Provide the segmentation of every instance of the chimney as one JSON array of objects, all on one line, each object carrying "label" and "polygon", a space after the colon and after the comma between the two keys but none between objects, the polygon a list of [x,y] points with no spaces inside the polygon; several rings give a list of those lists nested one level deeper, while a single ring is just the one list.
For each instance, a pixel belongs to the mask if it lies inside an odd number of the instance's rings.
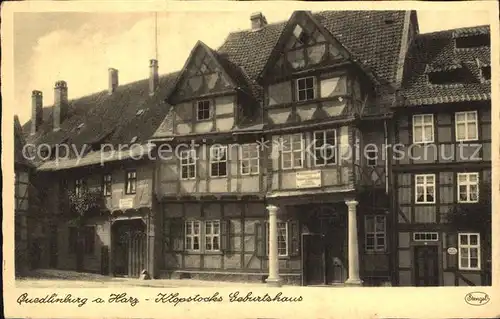
[{"label": "chimney", "polygon": [[33,92],[32,90],[32,107],[31,128],[31,135],[35,135],[38,130],[42,122],[43,118],[43,96],[41,91],[34,90]]},{"label": "chimney", "polygon": [[149,87],[149,94],[153,96],[158,86],[159,81],[158,70],[158,61],[155,59],[151,59],[150,62],[150,68]]},{"label": "chimney", "polygon": [[252,14],[250,19],[251,21],[251,26],[253,31],[257,31],[260,30],[267,25],[267,21],[264,15],[260,12],[257,12]]},{"label": "chimney", "polygon": [[64,81],[57,81],[55,84],[55,91],[53,111],[53,130],[56,131],[60,130],[61,124],[65,119],[67,115],[69,103],[68,102],[68,92],[67,83]]},{"label": "chimney", "polygon": [[118,86],[118,70],[113,68],[109,68],[108,71],[109,78],[108,81],[109,81],[108,86],[108,94],[110,94],[110,95],[115,91]]}]

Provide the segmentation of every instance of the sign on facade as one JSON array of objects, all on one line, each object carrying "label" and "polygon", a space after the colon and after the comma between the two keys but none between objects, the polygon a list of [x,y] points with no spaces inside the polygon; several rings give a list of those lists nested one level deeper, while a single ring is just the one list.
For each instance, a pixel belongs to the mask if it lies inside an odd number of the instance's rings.
[{"label": "sign on facade", "polygon": [[322,186],[321,175],[321,171],[319,170],[316,170],[312,171],[301,171],[296,173],[296,188],[309,188],[320,187]]},{"label": "sign on facade", "polygon": [[453,247],[449,247],[447,250],[447,253],[450,255],[456,255],[458,252],[457,248]]},{"label": "sign on facade", "polygon": [[134,206],[134,199],[132,198],[124,198],[119,200],[119,208],[122,209],[126,209],[133,208]]}]

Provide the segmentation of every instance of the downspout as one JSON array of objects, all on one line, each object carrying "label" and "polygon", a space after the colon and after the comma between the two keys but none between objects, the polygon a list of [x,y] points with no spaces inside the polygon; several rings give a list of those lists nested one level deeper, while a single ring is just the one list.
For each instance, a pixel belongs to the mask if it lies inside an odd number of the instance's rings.
[{"label": "downspout", "polygon": [[388,144],[388,134],[387,119],[384,119],[384,146],[385,166],[385,191],[387,196],[389,193],[389,162],[387,146]]}]

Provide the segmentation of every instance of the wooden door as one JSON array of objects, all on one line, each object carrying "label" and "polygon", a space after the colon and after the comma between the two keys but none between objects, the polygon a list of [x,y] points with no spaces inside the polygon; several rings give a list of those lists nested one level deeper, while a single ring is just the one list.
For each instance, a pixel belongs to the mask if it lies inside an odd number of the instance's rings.
[{"label": "wooden door", "polygon": [[144,232],[140,231],[134,231],[129,233],[128,240],[128,250],[127,248],[128,256],[128,265],[127,265],[129,277],[139,277],[142,271],[146,266],[146,236]]},{"label": "wooden door", "polygon": [[325,234],[325,254],[326,280],[327,284],[333,284],[344,283],[347,278],[347,237],[345,217],[346,216],[342,215],[321,220],[322,233]]},{"label": "wooden door", "polygon": [[302,250],[303,276],[302,274],[303,281],[303,285],[316,285],[325,284],[325,263],[324,236],[320,234],[302,234]]},{"label": "wooden door", "polygon": [[415,256],[415,286],[439,286],[438,267],[438,250],[437,246],[419,246],[415,248],[414,254]]}]

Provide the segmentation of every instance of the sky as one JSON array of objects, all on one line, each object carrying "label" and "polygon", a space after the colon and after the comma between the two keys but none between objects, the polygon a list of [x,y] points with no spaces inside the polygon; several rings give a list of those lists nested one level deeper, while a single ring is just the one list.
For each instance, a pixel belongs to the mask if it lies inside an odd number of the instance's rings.
[{"label": "sky", "polygon": [[[28,121],[31,115],[31,90],[43,91],[44,106],[53,104],[54,84],[58,79],[68,82],[68,92],[71,99],[107,89],[108,81],[108,68],[119,69],[119,83],[123,84],[147,78],[149,71],[149,60],[155,57],[155,12],[132,13],[126,12],[117,13],[93,12],[16,12],[14,16],[14,92],[16,111],[21,123]],[[216,50],[230,32],[249,29],[251,12],[240,11],[234,12],[172,11],[174,12],[157,12],[157,54],[160,75],[181,69],[195,43],[199,40]],[[420,33],[450,29],[460,27],[489,24],[487,11],[473,11],[468,14],[466,19],[457,19],[457,11],[417,11]],[[292,15],[292,10],[262,12],[270,23],[286,20]]]}]

